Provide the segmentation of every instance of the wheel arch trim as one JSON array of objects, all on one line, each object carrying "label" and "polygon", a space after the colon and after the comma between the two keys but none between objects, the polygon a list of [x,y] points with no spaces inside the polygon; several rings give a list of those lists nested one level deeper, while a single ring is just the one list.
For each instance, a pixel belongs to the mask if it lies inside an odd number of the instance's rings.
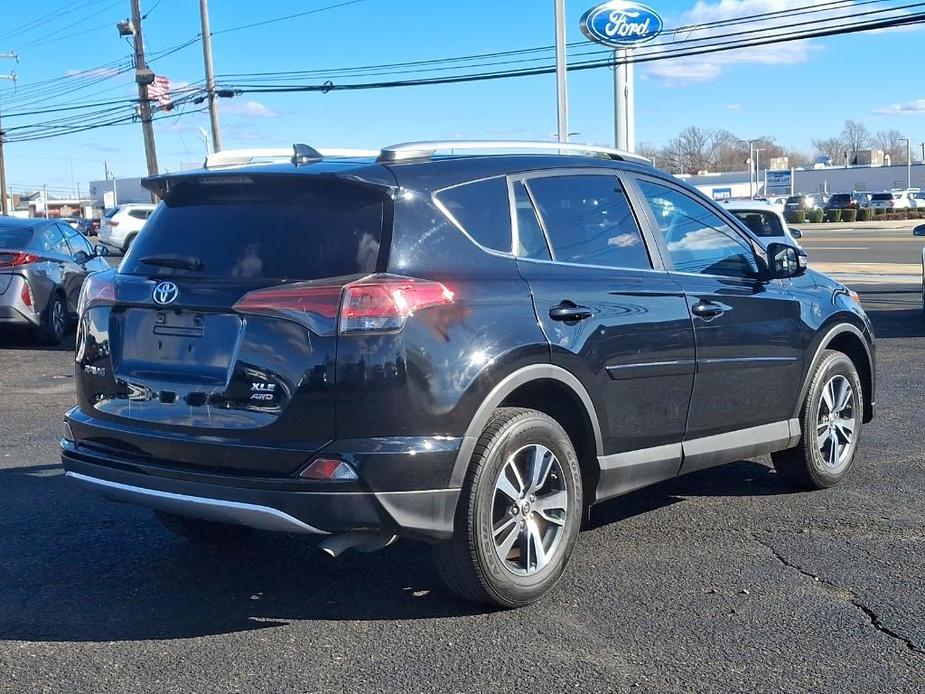
[{"label": "wheel arch trim", "polygon": [[[866,356],[870,373],[872,389],[875,377],[875,366],[872,352],[864,333],[852,323],[841,322],[830,327],[819,341],[803,380],[793,417],[799,418],[807,392],[816,369],[822,358],[822,354],[836,337],[842,334],[849,333],[855,336],[863,346]],[[869,395],[871,403],[873,403],[873,391]]]},{"label": "wheel arch trim", "polygon": [[564,368],[550,364],[532,364],[515,370],[500,380],[482,401],[465,432],[453,469],[450,482],[450,487],[461,487],[476,443],[492,412],[512,393],[518,388],[533,381],[544,380],[554,380],[571,389],[581,402],[591,423],[595,440],[596,456],[603,456],[603,439],[596,410],[589,394],[578,378]]}]

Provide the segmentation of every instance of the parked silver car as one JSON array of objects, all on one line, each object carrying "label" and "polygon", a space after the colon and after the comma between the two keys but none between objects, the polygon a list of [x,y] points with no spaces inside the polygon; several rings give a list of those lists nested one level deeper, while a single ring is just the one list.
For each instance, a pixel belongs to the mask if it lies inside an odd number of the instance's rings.
[{"label": "parked silver car", "polygon": [[77,231],[65,223],[55,220],[0,217],[0,326],[17,326],[32,329],[39,341],[45,344],[57,344],[63,339],[69,321],[76,316],[79,293],[85,277],[92,272],[108,269],[109,265],[103,258],[109,251],[103,246],[93,246]]}]

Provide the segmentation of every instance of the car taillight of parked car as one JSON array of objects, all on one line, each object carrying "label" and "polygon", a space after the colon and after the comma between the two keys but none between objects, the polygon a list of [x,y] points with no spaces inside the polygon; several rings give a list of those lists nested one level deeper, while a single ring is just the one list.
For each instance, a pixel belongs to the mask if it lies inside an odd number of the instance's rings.
[{"label": "car taillight of parked car", "polygon": [[274,287],[248,293],[233,306],[238,313],[272,315],[296,321],[320,334],[342,334],[397,332],[403,328],[409,316],[424,308],[453,302],[455,294],[440,282],[390,275],[381,275],[363,279],[344,285],[322,285],[307,283]]},{"label": "car taillight of parked car", "polygon": [[16,251],[0,251],[0,268],[11,268],[29,264],[37,261],[40,259],[37,255]]}]

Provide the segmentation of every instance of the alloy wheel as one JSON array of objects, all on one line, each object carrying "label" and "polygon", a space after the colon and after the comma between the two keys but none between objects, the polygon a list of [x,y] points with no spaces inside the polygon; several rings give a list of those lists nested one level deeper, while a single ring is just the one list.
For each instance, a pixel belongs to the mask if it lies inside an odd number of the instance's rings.
[{"label": "alloy wheel", "polygon": [[856,418],[854,389],[848,379],[842,375],[835,375],[824,386],[819,406],[816,435],[818,449],[825,467],[835,470],[840,469],[849,461],[854,445],[857,422]]},{"label": "alloy wheel", "polygon": [[509,571],[520,576],[532,575],[542,570],[554,556],[564,535],[568,504],[568,494],[561,464],[553,452],[541,444],[530,444],[517,450],[507,458],[499,473],[494,489],[492,522],[495,547],[498,557]]},{"label": "alloy wheel", "polygon": [[65,331],[65,314],[63,302],[59,299],[54,299],[51,308],[51,313],[52,329],[55,336],[63,336]]}]

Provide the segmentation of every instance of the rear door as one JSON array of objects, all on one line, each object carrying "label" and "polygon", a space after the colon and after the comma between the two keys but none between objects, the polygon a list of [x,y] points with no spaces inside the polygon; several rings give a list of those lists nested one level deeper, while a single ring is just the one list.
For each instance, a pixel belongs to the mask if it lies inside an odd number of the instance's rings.
[{"label": "rear door", "polygon": [[[317,176],[265,175],[178,180],[114,274],[94,275],[93,283],[113,278],[115,301],[89,310],[78,340],[78,371],[82,410],[124,423],[147,422],[173,432],[168,459],[195,465],[203,463],[194,442],[205,434],[229,447],[222,455],[223,466],[287,474],[312,451],[335,437],[334,399],[336,343],[335,317],[342,284],[377,270],[388,200],[386,193],[350,182]],[[307,283],[315,283],[291,306],[272,308],[251,293]],[[233,447],[272,443],[276,454],[257,455]]]},{"label": "rear door", "polygon": [[512,178],[511,183],[518,268],[532,289],[537,317],[551,346],[551,361],[576,375],[590,393],[600,420],[605,450],[597,496],[599,500],[676,474],[680,463],[681,443],[693,381],[694,363],[693,331],[682,289],[663,269],[657,250],[645,236],[634,213],[622,179],[615,171],[594,169],[578,172],[553,172]]},{"label": "rear door", "polygon": [[686,446],[686,471],[712,463],[714,450],[735,443],[736,436],[704,442],[708,437],[761,427],[744,438],[756,443],[780,433],[786,441],[790,434],[787,421],[791,418],[799,390],[802,370],[803,342],[800,304],[780,280],[762,281],[753,244],[715,210],[683,189],[663,180],[639,175],[636,179],[642,197],[647,201],[649,218],[672,278],[683,286],[695,331],[697,368],[685,441],[699,440],[706,445],[702,452],[697,445]]}]

